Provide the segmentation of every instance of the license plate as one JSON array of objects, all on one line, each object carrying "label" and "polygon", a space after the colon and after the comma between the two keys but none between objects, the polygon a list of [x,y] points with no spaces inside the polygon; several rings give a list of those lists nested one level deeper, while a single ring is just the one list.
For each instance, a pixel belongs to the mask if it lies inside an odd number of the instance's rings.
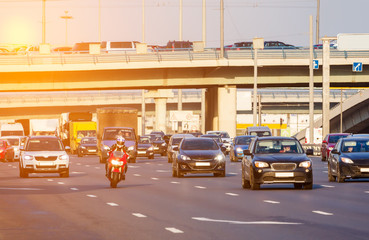
[{"label": "license plate", "polygon": [[280,173],[275,173],[275,177],[293,177],[294,175],[294,173],[292,172],[282,172]]},{"label": "license plate", "polygon": [[197,162],[196,161],[195,166],[210,166],[210,163],[208,162]]},{"label": "license plate", "polygon": [[55,164],[52,162],[39,162],[39,164],[37,165],[42,166],[52,166]]},{"label": "license plate", "polygon": [[88,152],[96,152],[96,150],[88,150]]},{"label": "license plate", "polygon": [[363,172],[369,172],[369,168],[361,168],[360,171]]},{"label": "license plate", "polygon": [[138,151],[138,154],[146,154],[146,151]]}]

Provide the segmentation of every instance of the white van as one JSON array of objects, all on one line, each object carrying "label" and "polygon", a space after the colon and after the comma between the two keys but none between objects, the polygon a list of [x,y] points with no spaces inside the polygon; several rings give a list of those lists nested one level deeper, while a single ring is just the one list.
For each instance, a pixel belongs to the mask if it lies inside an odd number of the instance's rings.
[{"label": "white van", "polygon": [[24,136],[24,131],[23,127],[21,123],[4,123],[6,124],[1,124],[0,129],[0,135],[1,137],[8,136]]},{"label": "white van", "polygon": [[251,127],[247,127],[246,132],[245,130],[245,135],[251,135],[261,137],[272,136],[270,128],[266,126],[253,126]]},{"label": "white van", "polygon": [[134,52],[136,51],[136,44],[140,42],[137,41],[105,41],[107,42],[102,42],[101,47],[107,53],[117,53],[121,54],[127,51]]}]

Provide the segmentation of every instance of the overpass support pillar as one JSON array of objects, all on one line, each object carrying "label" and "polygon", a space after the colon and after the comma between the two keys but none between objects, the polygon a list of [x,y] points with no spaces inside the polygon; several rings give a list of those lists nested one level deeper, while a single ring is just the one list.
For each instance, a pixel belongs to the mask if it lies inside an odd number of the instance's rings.
[{"label": "overpass support pillar", "polygon": [[209,88],[206,94],[206,131],[213,130],[218,130],[227,131],[232,137],[236,136],[236,126],[237,104],[237,90],[236,86],[228,86],[216,88]]},{"label": "overpass support pillar", "polygon": [[155,130],[159,131],[163,131],[166,132],[166,108],[167,100],[168,98],[172,98],[174,96],[171,90],[169,89],[161,89],[157,90],[151,91],[145,94],[145,97],[154,98],[155,102]]}]

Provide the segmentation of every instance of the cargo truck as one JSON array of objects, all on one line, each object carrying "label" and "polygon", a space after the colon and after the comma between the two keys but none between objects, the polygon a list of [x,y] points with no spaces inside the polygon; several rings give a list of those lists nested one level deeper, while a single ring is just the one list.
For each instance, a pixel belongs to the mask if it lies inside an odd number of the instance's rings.
[{"label": "cargo truck", "polygon": [[58,130],[59,120],[57,119],[30,119],[29,122],[29,135],[37,136],[41,135],[58,136]]},{"label": "cargo truck", "polygon": [[98,150],[98,154],[100,159],[100,163],[105,163],[108,157],[109,152],[112,145],[116,143],[117,136],[123,136],[126,140],[125,144],[128,149],[128,153],[130,156],[129,162],[133,163],[136,161],[137,151],[137,140],[136,133],[138,125],[137,114],[137,109],[130,108],[110,107],[105,108],[101,108],[97,109],[97,130]]}]

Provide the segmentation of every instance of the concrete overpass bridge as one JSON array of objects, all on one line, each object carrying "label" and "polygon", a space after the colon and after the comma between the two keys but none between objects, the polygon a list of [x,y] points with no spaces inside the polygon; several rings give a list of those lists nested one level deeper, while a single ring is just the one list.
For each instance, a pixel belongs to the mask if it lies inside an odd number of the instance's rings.
[{"label": "concrete overpass bridge", "polygon": [[[235,127],[232,127],[236,121],[236,94],[237,88],[251,87],[253,83],[253,67],[254,63],[252,50],[232,51],[227,51],[224,58],[220,59],[218,50],[209,50],[201,52],[163,52],[143,54],[103,54],[99,55],[79,54],[10,56],[0,56],[0,87],[2,91],[45,91],[113,89],[141,89],[206,88],[206,129],[224,129],[229,131],[231,135],[235,135]],[[258,87],[307,87],[309,80],[309,50],[265,50],[259,52]],[[369,64],[369,52],[341,52],[331,49],[331,61],[330,78],[331,86],[340,86],[359,87],[367,85],[369,72],[365,68],[362,73],[352,73],[352,62],[361,61],[364,65]],[[316,70],[314,80],[317,87],[321,85],[322,74],[321,70]],[[322,52],[318,49],[315,53],[315,58],[322,62]],[[157,94],[155,99],[162,103],[160,94]]]}]

